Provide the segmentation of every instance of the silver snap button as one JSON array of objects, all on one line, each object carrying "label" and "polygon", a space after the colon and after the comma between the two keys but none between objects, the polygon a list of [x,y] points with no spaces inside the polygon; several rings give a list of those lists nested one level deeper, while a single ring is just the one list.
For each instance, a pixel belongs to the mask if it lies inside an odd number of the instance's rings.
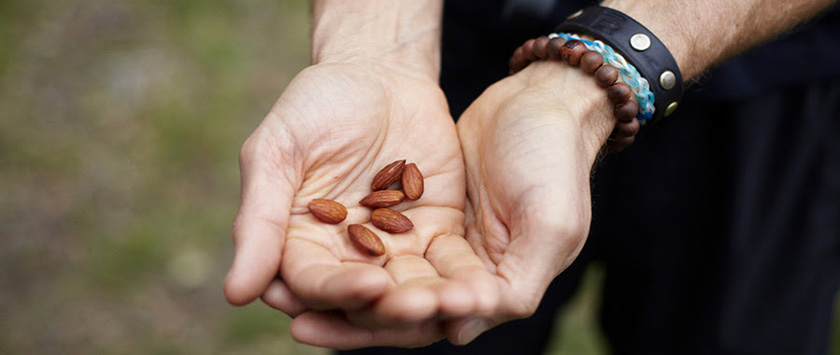
[{"label": "silver snap button", "polygon": [[632,48],[638,51],[642,51],[646,50],[650,47],[651,43],[650,38],[646,35],[641,33],[637,33],[630,38],[630,44]]},{"label": "silver snap button", "polygon": [[667,107],[665,110],[664,115],[664,117],[670,116],[676,110],[678,106],[678,102],[671,102]]},{"label": "silver snap button", "polygon": [[659,82],[662,88],[666,90],[669,90],[673,88],[676,84],[676,78],[675,74],[671,71],[666,71],[661,74],[659,78]]}]

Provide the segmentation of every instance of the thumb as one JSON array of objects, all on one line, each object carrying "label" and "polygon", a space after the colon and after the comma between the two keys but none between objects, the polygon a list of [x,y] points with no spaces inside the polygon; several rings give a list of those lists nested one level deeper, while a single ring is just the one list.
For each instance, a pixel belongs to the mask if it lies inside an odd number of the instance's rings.
[{"label": "thumb", "polygon": [[224,293],[229,303],[236,305],[243,305],[251,302],[261,295],[278,273],[286,231],[296,184],[288,178],[288,174],[279,171],[277,167],[285,167],[287,162],[273,154],[261,156],[246,143],[240,155],[240,168],[242,179],[242,199],[233,230],[233,237],[235,248],[234,260],[225,280]]},{"label": "thumb", "polygon": [[504,258],[496,270],[504,283],[503,302],[507,307],[507,313],[514,318],[525,318],[534,313],[551,281],[572,263],[579,254],[586,240],[591,216],[587,185],[573,189],[579,191],[572,193],[546,189],[540,192],[544,200],[540,201],[525,199],[524,207],[518,213],[514,213],[509,223],[512,242],[506,248]]}]

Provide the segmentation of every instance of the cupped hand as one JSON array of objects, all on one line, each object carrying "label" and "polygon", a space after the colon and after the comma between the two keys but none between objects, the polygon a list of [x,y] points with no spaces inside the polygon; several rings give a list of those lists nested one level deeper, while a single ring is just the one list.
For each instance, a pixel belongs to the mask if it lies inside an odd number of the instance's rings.
[{"label": "cupped hand", "polygon": [[459,120],[458,129],[466,163],[468,198],[466,223],[468,241],[494,275],[500,290],[500,305],[494,312],[460,320],[450,328],[449,339],[460,344],[469,342],[482,332],[507,320],[527,317],[535,311],[549,283],[575,259],[585,242],[591,217],[590,194],[590,173],[600,148],[611,130],[614,121],[605,92],[595,85],[593,78],[576,69],[557,62],[535,62],[522,71],[491,86],[469,107]]},{"label": "cupped hand", "polygon": [[[268,115],[241,149],[242,200],[234,227],[235,257],[225,283],[225,295],[232,304],[245,304],[262,295],[266,302],[294,317],[291,334],[299,341],[315,345],[344,348],[378,345],[417,346],[439,339],[443,333],[439,319],[467,316],[496,307],[496,285],[490,274],[464,238],[465,172],[456,130],[442,93],[434,81],[372,64],[317,64],[301,72],[290,84]],[[418,201],[406,201],[392,208],[410,218],[415,226],[409,233],[389,234],[369,224],[370,209],[360,206],[358,201],[371,192],[372,177],[385,165],[401,158],[416,164],[425,176],[425,193]],[[378,234],[388,249],[386,254],[375,258],[355,248],[347,237],[347,224],[362,223]],[[347,220],[337,225],[322,223],[308,213],[307,204],[314,198],[332,199],[348,207]]]}]

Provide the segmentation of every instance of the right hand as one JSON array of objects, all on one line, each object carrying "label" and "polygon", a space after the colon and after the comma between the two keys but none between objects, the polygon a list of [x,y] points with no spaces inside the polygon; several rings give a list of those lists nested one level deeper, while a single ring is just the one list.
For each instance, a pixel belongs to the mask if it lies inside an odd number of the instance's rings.
[{"label": "right hand", "polygon": [[604,143],[615,122],[605,91],[597,86],[591,76],[562,63],[539,61],[530,64],[527,68],[494,84],[472,103],[457,122],[468,176],[467,238],[497,280],[500,294],[499,307],[492,312],[460,320],[450,328],[449,339],[458,344],[468,343],[483,331],[509,320],[528,317],[536,310],[550,282],[576,258],[586,240],[591,218],[590,189],[590,173],[600,148]]},{"label": "right hand", "polygon": [[[235,258],[225,284],[225,294],[231,304],[247,304],[264,293],[264,301],[294,317],[291,334],[300,342],[337,348],[350,348],[379,345],[418,346],[440,339],[445,331],[436,319],[464,316],[496,308],[496,282],[464,238],[465,176],[458,136],[444,97],[435,80],[402,72],[398,68],[372,63],[330,63],[310,66],[295,78],[241,150],[242,200],[234,227]],[[347,237],[346,226],[352,223],[369,224],[369,209],[357,204],[369,191],[372,178],[380,168],[400,158],[416,163],[426,178],[424,195],[417,201],[404,202],[396,207],[414,222],[414,230],[394,236],[371,227],[384,241],[388,250],[386,255],[372,258],[354,248]],[[321,223],[308,213],[306,204],[314,198],[334,199],[348,208],[348,218],[339,225]]]}]

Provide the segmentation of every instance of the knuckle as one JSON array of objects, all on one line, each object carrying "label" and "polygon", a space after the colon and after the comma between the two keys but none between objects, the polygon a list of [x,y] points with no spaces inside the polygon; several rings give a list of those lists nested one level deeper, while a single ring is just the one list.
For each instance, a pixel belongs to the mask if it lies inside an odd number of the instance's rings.
[{"label": "knuckle", "polygon": [[539,305],[539,298],[529,297],[525,297],[525,298],[516,303],[512,305],[509,312],[511,316],[516,319],[522,319],[527,318],[533,315],[536,311]]},{"label": "knuckle", "polygon": [[232,238],[234,242],[241,240],[242,232],[244,224],[243,222],[244,218],[240,211],[234,219],[231,234]]},{"label": "knuckle", "polygon": [[256,133],[254,133],[246,139],[239,151],[239,156],[240,164],[246,163],[250,159],[256,155],[260,149],[260,141]]},{"label": "knuckle", "polygon": [[536,230],[545,232],[553,238],[572,244],[575,246],[588,235],[590,226],[591,214],[588,209],[574,209],[561,214],[545,210],[533,210]]}]

